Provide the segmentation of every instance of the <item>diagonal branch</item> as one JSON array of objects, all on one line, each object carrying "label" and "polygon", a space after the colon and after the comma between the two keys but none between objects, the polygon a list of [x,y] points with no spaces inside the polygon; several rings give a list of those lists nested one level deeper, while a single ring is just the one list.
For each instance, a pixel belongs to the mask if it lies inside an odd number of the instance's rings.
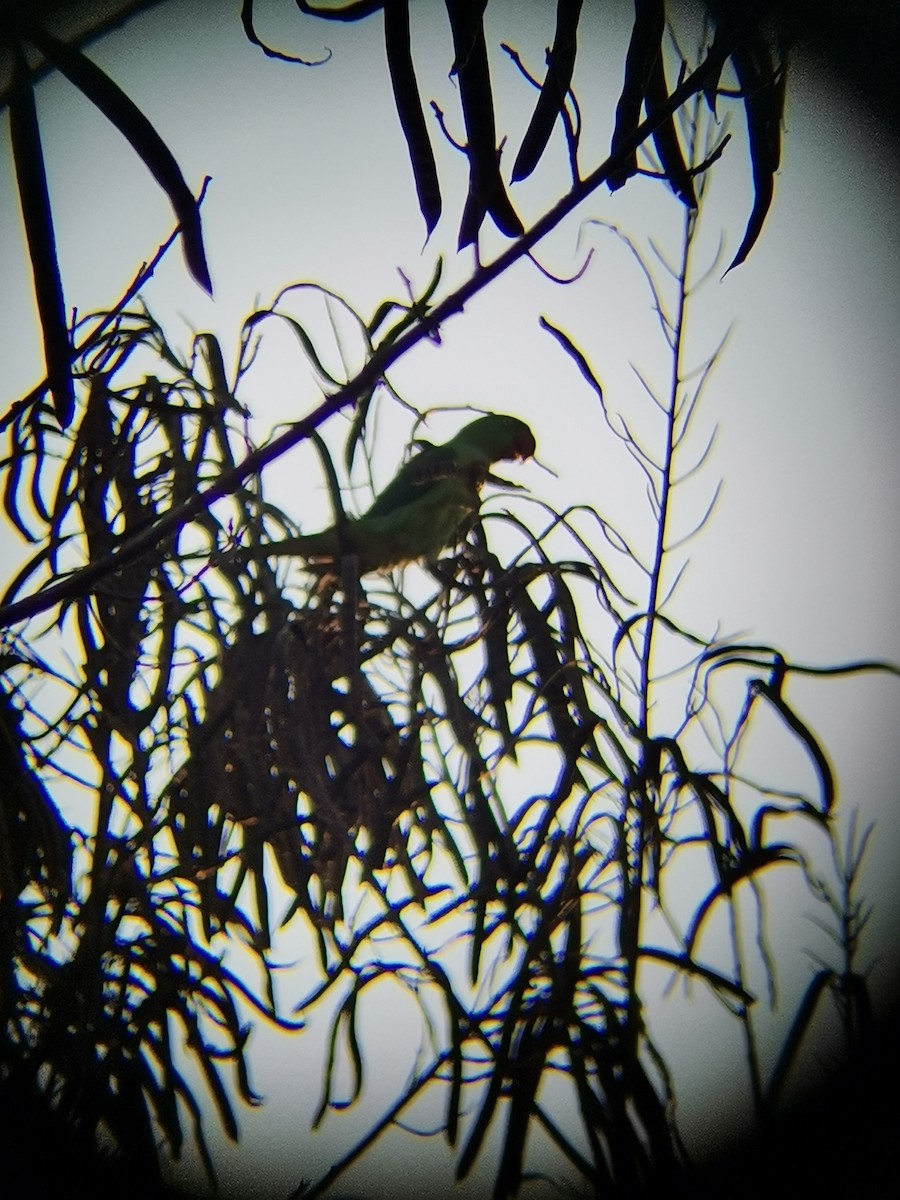
[{"label": "diagonal branch", "polygon": [[418,324],[389,345],[380,347],[357,376],[270,443],[254,451],[232,469],[222,474],[213,484],[166,513],[161,519],[108,554],[33,595],[0,608],[0,628],[11,626],[82,593],[110,573],[122,569],[221,498],[230,494],[245,478],[256,473],[301,442],[330,417],[353,404],[375,386],[389,368],[421,341],[435,332],[450,317],[463,311],[465,304],[529,252],[593,192],[626,163],[635,150],[666,119],[716,75],[731,51],[723,42],[711,50],[701,64],[674,91],[668,100],[619,144],[615,152],[583,180],[490,263],[478,266],[468,280],[422,317]]}]

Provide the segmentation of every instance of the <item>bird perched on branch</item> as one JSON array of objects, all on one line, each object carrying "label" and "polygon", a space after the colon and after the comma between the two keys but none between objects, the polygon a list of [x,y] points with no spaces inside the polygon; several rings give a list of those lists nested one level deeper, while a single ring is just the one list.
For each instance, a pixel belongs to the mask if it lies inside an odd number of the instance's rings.
[{"label": "bird perched on branch", "polygon": [[494,463],[503,460],[523,459],[535,454],[535,437],[527,424],[514,416],[490,414],[470,422],[449,441],[441,445],[426,444],[405,463],[365,513],[316,533],[294,536],[250,550],[254,558],[288,554],[301,556],[315,564],[334,562],[343,557],[356,556],[360,574],[385,569],[433,556],[459,539],[479,509],[481,489]]}]

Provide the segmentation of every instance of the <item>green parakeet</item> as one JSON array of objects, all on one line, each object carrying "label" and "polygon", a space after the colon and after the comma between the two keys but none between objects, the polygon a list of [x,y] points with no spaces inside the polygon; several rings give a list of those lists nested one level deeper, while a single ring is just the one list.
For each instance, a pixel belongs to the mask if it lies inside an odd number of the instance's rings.
[{"label": "green parakeet", "polygon": [[507,415],[489,414],[469,423],[449,441],[439,446],[427,445],[402,466],[364,515],[316,533],[297,536],[254,549],[254,556],[297,554],[314,563],[331,562],[353,554],[358,560],[360,574],[375,571],[434,556],[457,541],[480,506],[480,492],[492,464],[502,460],[523,459],[534,454],[536,443],[531,429],[523,420]]}]

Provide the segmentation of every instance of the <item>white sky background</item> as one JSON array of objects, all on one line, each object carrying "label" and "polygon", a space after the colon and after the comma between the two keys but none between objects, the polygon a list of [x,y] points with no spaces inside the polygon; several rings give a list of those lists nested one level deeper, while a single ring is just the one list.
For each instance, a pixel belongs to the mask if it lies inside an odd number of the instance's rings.
[{"label": "white sky background", "polygon": [[[692,344],[700,361],[736,323],[698,416],[698,446],[717,422],[716,450],[705,472],[685,493],[684,526],[701,513],[720,476],[726,483],[713,522],[690,549],[691,567],[676,609],[695,629],[738,634],[777,645],[796,661],[822,664],[868,657],[899,659],[896,526],[900,503],[897,315],[900,301],[896,154],[862,108],[839,90],[818,84],[802,61],[791,74],[784,153],[774,208],[748,262],[698,295]],[[214,330],[232,364],[242,318],[292,280],[315,280],[344,295],[365,318],[388,295],[404,298],[398,267],[420,293],[443,252],[446,282],[462,280],[471,256],[453,257],[466,182],[465,161],[434,132],[446,214],[428,245],[390,92],[380,18],[340,26],[304,19],[290,3],[259,4],[256,29],[270,44],[313,59],[332,47],[333,60],[315,70],[272,62],[242,37],[237,6],[177,1],[137,19],[88,49],[155,123],[193,186],[213,176],[202,215],[216,298],[210,301],[188,279],[179,252],[170,252],[144,297],[173,340],[187,347],[192,331]],[[535,428],[539,457],[559,478],[529,464],[514,474],[554,504],[591,503],[635,530],[642,528],[643,488],[610,449],[595,398],[537,319],[544,312],[588,353],[613,408],[631,416],[646,406],[629,361],[652,373],[662,368],[659,337],[635,263],[609,234],[587,229],[577,250],[578,220],[596,216],[641,239],[648,231],[674,254],[681,218],[680,203],[657,181],[633,180],[615,195],[600,191],[536,253],[558,275],[573,274],[589,244],[598,248],[584,278],[562,289],[522,263],[446,325],[440,346],[423,344],[391,372],[395,387],[418,407],[472,405],[520,414]],[[67,303],[83,312],[111,304],[172,227],[166,202],[126,143],[65,81],[49,79],[38,93]],[[898,681],[873,678],[792,684],[788,695],[820,736],[838,772],[841,804],[879,822],[863,876],[875,909],[867,952],[883,954],[871,983],[884,994],[898,917]],[[237,1162],[273,1165],[279,1131],[288,1128],[297,1158],[285,1166],[284,1185],[318,1174],[347,1143],[356,1116],[328,1118],[324,1133],[305,1141],[320,1082],[312,1037],[260,1056],[252,1081],[270,1101],[262,1114],[239,1114],[246,1141],[224,1159],[234,1194],[241,1194]],[[740,1070],[737,1030],[699,1003],[659,1009],[660,1041],[685,1074],[681,1108],[696,1134],[709,1132],[709,1081],[699,1071],[707,1053],[726,1089],[713,1107],[718,1115],[731,1104],[725,1081]],[[4,281],[0,342],[6,402],[32,387],[40,370],[37,330],[10,169],[0,177],[0,276]],[[582,22],[576,87],[586,119],[581,164],[585,172],[604,159],[608,147],[629,26],[611,32],[607,5],[589,5]],[[517,149],[536,96],[495,44],[508,39],[538,71],[553,33],[553,5],[531,7],[542,19],[522,22],[525,4],[491,0],[487,26],[500,129]],[[320,400],[293,339],[271,324],[259,364],[239,395],[265,426],[309,412]],[[434,96],[461,138],[455,86],[445,78],[452,51],[442,4],[414,6],[414,59],[425,104]],[[717,168],[704,221],[706,244],[714,246],[724,222],[730,260],[752,203],[738,113],[732,143]],[[300,449],[266,474],[267,494],[309,529],[329,514],[314,455]],[[559,134],[546,164],[510,194],[526,225],[555,199],[567,179]],[[813,903],[787,880],[771,890],[773,922],[792,947],[825,946],[801,919]],[[780,979],[786,1013],[806,982],[808,962],[800,952]],[[383,439],[382,482],[393,471],[407,428],[393,420]],[[482,257],[491,258],[505,243],[487,224]],[[428,425],[437,441],[463,423],[453,417]],[[0,130],[8,168],[8,119]],[[709,1053],[717,1021],[724,1039]],[[418,1169],[406,1194],[420,1194]]]}]

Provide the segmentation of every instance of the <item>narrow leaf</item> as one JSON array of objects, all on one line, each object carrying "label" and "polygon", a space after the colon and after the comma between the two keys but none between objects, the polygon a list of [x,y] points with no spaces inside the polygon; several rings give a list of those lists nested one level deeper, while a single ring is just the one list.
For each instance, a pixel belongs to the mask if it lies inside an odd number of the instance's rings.
[{"label": "narrow leaf", "polygon": [[68,428],[74,409],[74,390],[70,367],[71,351],[42,146],[31,80],[21,49],[17,45],[14,49],[13,81],[9,96],[11,141],[34,284],[36,301],[42,329],[45,362],[57,420],[62,428]]},{"label": "narrow leaf", "polygon": [[458,244],[460,248],[475,242],[485,216],[489,213],[502,233],[510,237],[521,236],[523,226],[510,201],[500,175],[492,93],[482,15],[483,6],[464,0],[446,0],[454,40],[455,62],[454,70],[458,77],[466,134],[470,170],[469,189],[461,223]]},{"label": "narrow leaf", "polygon": [[79,50],[57,39],[35,22],[24,21],[24,31],[26,36],[66,78],[85,95],[128,140],[167,195],[181,227],[186,265],[195,279],[208,293],[212,294],[212,285],[206,259],[198,204],[186,183],[174,157],[150,121],[128,96],[97,66]]},{"label": "narrow leaf", "polygon": [[[616,120],[610,152],[615,153],[622,141],[634,133],[640,121],[640,113],[655,60],[662,54],[662,40],[665,27],[665,0],[635,0],[635,18],[625,66],[625,76],[616,114]],[[635,150],[620,168],[610,174],[607,181],[610,190],[618,190],[637,170],[637,158]]]},{"label": "narrow leaf", "polygon": [[398,116],[407,144],[421,211],[429,234],[433,231],[441,214],[442,204],[436,165],[428,133],[410,51],[410,36],[408,0],[392,0],[384,5],[385,40],[388,63]]},{"label": "narrow leaf", "polygon": [[548,57],[547,71],[533,116],[524,137],[512,171],[512,181],[517,182],[533,172],[548,142],[557,118],[561,115],[571,83],[577,51],[577,28],[583,0],[558,0],[556,29],[553,45]]}]

